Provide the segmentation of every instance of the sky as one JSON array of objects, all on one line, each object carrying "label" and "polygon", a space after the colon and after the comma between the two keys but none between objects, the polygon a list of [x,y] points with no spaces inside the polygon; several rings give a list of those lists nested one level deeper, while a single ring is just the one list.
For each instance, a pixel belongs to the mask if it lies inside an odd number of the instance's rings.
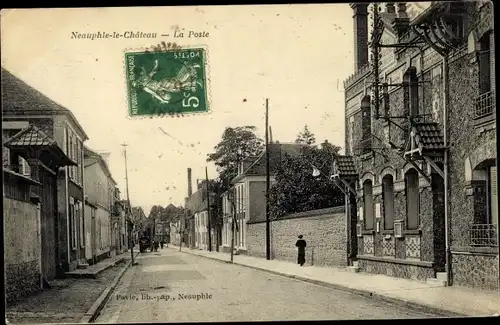
[{"label": "sky", "polygon": [[[348,4],[308,4],[300,5],[108,8],[3,10],[1,20],[2,66],[33,87],[72,111],[90,138],[85,144],[94,150],[109,152],[110,169],[123,194],[125,190],[125,167],[122,144],[126,142],[130,199],[133,206],[142,206],[146,214],[153,205],[183,205],[187,192],[187,167],[192,168],[194,190],[198,179],[204,178],[207,166],[209,179],[217,177],[216,167],[205,159],[220,140],[225,127],[252,125],[257,126],[257,134],[263,138],[265,130],[265,98],[269,98],[269,118],[274,141],[293,142],[306,123],[319,142],[326,140],[344,148],[344,104],[343,81],[354,72],[353,30],[352,11]],[[126,91],[124,54],[127,50],[156,45],[163,41],[174,42],[183,47],[203,45],[208,49],[207,69],[210,89],[209,98],[211,109],[210,113],[172,117],[134,118],[128,116]],[[71,39],[71,32],[94,33],[99,32],[125,31],[167,33],[171,36],[152,39]],[[172,39],[174,29],[209,33],[209,37]]]}]

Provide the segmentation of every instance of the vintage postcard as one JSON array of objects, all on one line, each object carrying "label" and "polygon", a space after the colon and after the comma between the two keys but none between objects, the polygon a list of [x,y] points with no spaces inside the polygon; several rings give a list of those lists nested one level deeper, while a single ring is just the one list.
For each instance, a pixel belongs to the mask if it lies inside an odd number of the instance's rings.
[{"label": "vintage postcard", "polygon": [[149,323],[311,320],[413,319],[500,315],[500,302],[495,71],[495,34],[492,1],[380,2],[253,5],[2,9],[1,14],[1,63],[4,249],[6,322],[13,324],[44,323]]}]

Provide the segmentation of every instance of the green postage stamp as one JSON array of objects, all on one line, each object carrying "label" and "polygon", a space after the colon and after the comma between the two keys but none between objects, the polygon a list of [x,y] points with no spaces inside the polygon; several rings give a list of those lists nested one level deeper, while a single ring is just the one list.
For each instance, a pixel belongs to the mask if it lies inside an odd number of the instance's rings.
[{"label": "green postage stamp", "polygon": [[204,48],[184,48],[180,49],[172,49],[160,52],[125,52],[126,68],[126,78],[129,112],[130,116],[147,116],[169,114],[178,114],[208,112],[207,84],[206,71],[206,53]]}]

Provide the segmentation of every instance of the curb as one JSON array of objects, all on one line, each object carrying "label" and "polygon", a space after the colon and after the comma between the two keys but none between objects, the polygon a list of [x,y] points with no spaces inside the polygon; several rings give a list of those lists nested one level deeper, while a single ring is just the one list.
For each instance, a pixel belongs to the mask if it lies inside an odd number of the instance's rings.
[{"label": "curb", "polygon": [[467,317],[470,315],[455,312],[419,303],[391,297],[376,293],[368,290],[356,289],[337,284],[334,284],[318,280],[272,270],[266,269],[259,267],[243,264],[236,262],[232,263],[229,261],[221,260],[217,258],[185,251],[180,251],[182,252],[222,262],[222,263],[233,264],[261,271],[286,277],[297,280],[331,288],[353,294],[371,298],[386,302],[391,304],[413,309],[422,312],[431,313],[446,317]]},{"label": "curb", "polygon": [[[117,276],[116,275],[113,281],[110,286],[109,286],[103,291],[99,297],[93,304],[90,308],[80,320],[79,323],[92,323],[97,317],[109,299],[112,293],[118,284],[120,280],[123,276],[130,266],[132,262],[130,259],[126,266],[124,266]],[[140,253],[135,253],[134,260],[139,254]],[[119,262],[117,262],[111,265],[115,265]]]}]

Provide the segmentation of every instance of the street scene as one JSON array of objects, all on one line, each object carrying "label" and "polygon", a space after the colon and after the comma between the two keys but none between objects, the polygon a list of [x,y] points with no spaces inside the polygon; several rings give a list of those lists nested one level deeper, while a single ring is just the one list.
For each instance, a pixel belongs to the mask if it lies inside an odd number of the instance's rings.
[{"label": "street scene", "polygon": [[[494,31],[492,2],[479,1],[407,2],[245,6],[150,7],[2,10],[2,116],[4,251],[6,322],[13,324],[318,320],[411,319],[500,316],[500,296]],[[164,16],[173,18],[165,25]]]}]

